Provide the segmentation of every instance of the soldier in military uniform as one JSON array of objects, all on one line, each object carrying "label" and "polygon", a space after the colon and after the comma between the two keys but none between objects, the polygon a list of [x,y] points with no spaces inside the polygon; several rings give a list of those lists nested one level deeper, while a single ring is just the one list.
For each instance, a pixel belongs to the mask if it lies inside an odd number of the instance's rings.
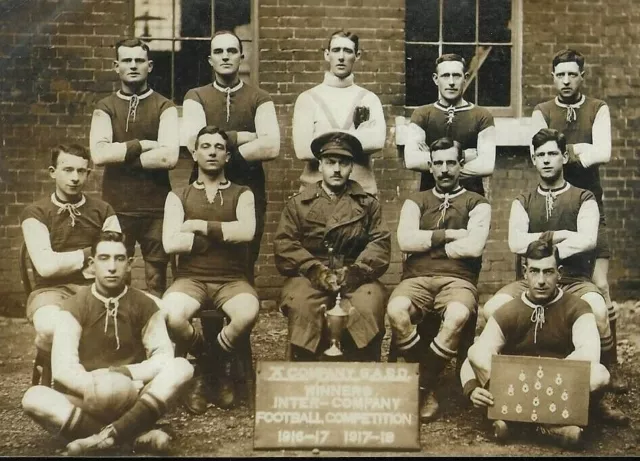
[{"label": "soldier in military uniform", "polygon": [[390,233],[382,219],[380,204],[374,196],[365,192],[359,184],[349,179],[354,163],[364,155],[360,141],[352,135],[341,131],[332,131],[316,137],[311,144],[311,150],[319,161],[322,180],[290,198],[283,211],[274,240],[275,263],[280,273],[289,277],[282,289],[280,309],[288,318],[293,360],[306,361],[318,359],[327,345],[324,323],[324,304],[329,309],[334,305],[337,294],[341,296],[342,306],[349,314],[346,330],[341,340],[345,350],[345,359],[362,361],[379,360],[381,342],[384,335],[384,320],[386,296],[385,288],[377,279],[385,273],[390,261]]}]

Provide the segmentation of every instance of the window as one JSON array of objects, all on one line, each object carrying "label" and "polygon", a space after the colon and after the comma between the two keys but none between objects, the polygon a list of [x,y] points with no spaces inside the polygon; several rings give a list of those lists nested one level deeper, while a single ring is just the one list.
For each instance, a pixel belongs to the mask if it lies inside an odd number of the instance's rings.
[{"label": "window", "polygon": [[520,109],[521,27],[520,0],[407,0],[405,40],[406,58],[406,106],[417,106],[435,102],[438,96],[437,88],[432,79],[437,56],[447,53],[455,53],[464,57],[467,63],[469,76],[464,96],[466,100],[488,108],[497,116],[518,116]]},{"label": "window", "polygon": [[210,83],[213,77],[213,73],[207,59],[210,54],[210,40],[216,30],[233,30],[242,40],[245,58],[240,70],[241,77],[245,80],[255,77],[257,66],[255,41],[256,33],[255,23],[250,20],[256,16],[254,8],[257,0],[135,0],[133,6],[134,34],[149,44],[154,65],[149,81],[152,88],[171,99],[178,104],[182,104],[184,96],[189,89]]}]

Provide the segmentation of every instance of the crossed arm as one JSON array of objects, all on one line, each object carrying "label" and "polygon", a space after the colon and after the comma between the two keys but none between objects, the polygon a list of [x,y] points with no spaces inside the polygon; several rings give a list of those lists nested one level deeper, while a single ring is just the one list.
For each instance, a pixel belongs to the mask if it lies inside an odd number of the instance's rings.
[{"label": "crossed arm", "polygon": [[477,205],[470,211],[467,229],[420,230],[420,208],[413,200],[407,199],[404,203],[400,215],[397,233],[399,246],[402,252],[424,252],[443,247],[448,257],[454,259],[477,257],[481,256],[488,237],[491,217],[491,209],[489,204],[483,203]]},{"label": "crossed arm", "polygon": [[237,220],[228,222],[197,220],[185,220],[185,212],[181,201],[173,192],[169,192],[165,204],[165,209],[163,225],[163,246],[168,254],[181,253],[199,253],[208,247],[209,240],[237,243],[244,242],[250,242],[254,237],[256,225],[254,195],[249,189],[240,195],[236,208]]},{"label": "crossed arm", "polygon": [[[38,274],[45,278],[50,278],[61,277],[82,270],[87,264],[91,248],[89,247],[72,251],[60,252],[56,252],[52,248],[49,230],[45,224],[35,218],[26,218],[21,225],[24,239],[29,256]],[[115,214],[110,216],[104,221],[102,231],[110,231],[121,232],[120,224]]]},{"label": "crossed arm", "polygon": [[[569,161],[574,162],[579,161],[584,168],[609,162],[611,158],[611,126],[610,111],[607,105],[603,105],[598,111],[594,120],[591,131],[593,143],[584,143],[568,144],[567,148],[569,155]],[[532,114],[532,133],[534,134],[543,128],[548,128],[548,124],[540,110],[535,110]]]},{"label": "crossed arm", "polygon": [[[278,157],[280,146],[280,132],[274,104],[270,101],[266,101],[257,108],[254,120],[256,132],[240,131],[227,131],[233,144],[238,145],[238,150],[244,159],[248,161],[269,161]],[[203,106],[195,100],[187,99],[183,105],[183,142],[191,152],[195,152],[195,141],[197,134],[206,124],[206,116]]]},{"label": "crossed arm", "polygon": [[[495,126],[490,126],[482,130],[478,135],[477,148],[468,148],[463,151],[465,159],[461,173],[462,177],[476,177],[489,176],[494,172],[496,148],[495,131]],[[426,143],[426,133],[421,127],[412,122],[408,125],[404,156],[405,168],[416,171],[425,172],[430,170],[431,158],[431,153]]]},{"label": "crossed arm", "polygon": [[[597,203],[593,198],[583,202],[578,213],[576,231],[562,230],[553,231],[553,243],[557,245],[560,258],[564,259],[573,255],[589,251],[595,248],[596,244],[599,222],[599,211]],[[531,242],[539,239],[542,234],[541,232],[533,233],[529,231],[529,217],[521,202],[516,199],[512,203],[509,221],[509,230],[508,241],[510,249],[513,253],[523,255]]]},{"label": "crossed arm", "polygon": [[141,167],[145,169],[173,169],[177,163],[179,151],[178,115],[176,107],[169,107],[163,111],[160,117],[157,140],[132,140],[125,142],[113,142],[113,127],[111,117],[105,112],[99,109],[94,110],[92,118],[90,134],[90,149],[93,162],[97,165],[117,164],[127,161],[139,162]]}]

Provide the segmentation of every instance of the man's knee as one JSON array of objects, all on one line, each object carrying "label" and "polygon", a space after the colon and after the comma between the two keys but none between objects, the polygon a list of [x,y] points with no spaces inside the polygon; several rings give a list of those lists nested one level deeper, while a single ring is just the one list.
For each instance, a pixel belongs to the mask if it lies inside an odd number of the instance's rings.
[{"label": "man's knee", "polygon": [[390,323],[395,324],[399,320],[406,317],[410,314],[411,305],[411,301],[408,297],[402,296],[396,296],[389,301],[387,308],[387,313],[389,317]]},{"label": "man's knee", "polygon": [[252,328],[255,324],[257,320],[259,312],[259,300],[252,295],[237,295],[229,301],[228,309],[222,309],[229,312],[229,316],[232,322],[244,328]]},{"label": "man's knee", "polygon": [[194,370],[193,366],[186,358],[180,357],[176,357],[170,361],[167,365],[166,369],[169,371],[168,375],[172,377],[177,385],[181,385],[185,383],[190,380],[193,376]]},{"label": "man's knee", "polygon": [[603,297],[600,293],[593,292],[589,292],[581,296],[581,299],[588,303],[596,319],[596,321],[599,325],[608,322],[608,310],[605,301]]},{"label": "man's knee", "polygon": [[495,295],[487,301],[484,305],[482,309],[482,314],[485,320],[488,320],[500,307],[513,299],[513,297],[507,294],[502,294],[500,293]]},{"label": "man's knee", "polygon": [[461,331],[470,317],[471,313],[468,307],[458,302],[452,302],[447,305],[444,315],[443,322],[444,326],[454,331]]},{"label": "man's knee", "polygon": [[590,372],[590,391],[592,392],[600,389],[608,385],[610,380],[610,373],[603,364],[597,363],[591,363]]},{"label": "man's knee", "polygon": [[22,397],[22,408],[24,412],[31,416],[40,416],[49,406],[50,402],[49,400],[51,389],[45,386],[38,385],[29,388]]}]

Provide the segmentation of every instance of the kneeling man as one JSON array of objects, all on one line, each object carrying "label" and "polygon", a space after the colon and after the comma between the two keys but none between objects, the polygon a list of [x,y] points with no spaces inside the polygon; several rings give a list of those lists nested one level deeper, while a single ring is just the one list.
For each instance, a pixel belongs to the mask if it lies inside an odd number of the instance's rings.
[{"label": "kneeling man", "polygon": [[[600,346],[597,340],[598,330],[595,317],[589,305],[577,296],[563,291],[558,284],[561,278],[559,252],[549,239],[532,241],[526,248],[524,270],[528,288],[520,295],[498,309],[488,321],[480,337],[469,350],[468,357],[461,370],[461,379],[464,395],[471,400],[475,407],[482,408],[493,405],[493,396],[485,387],[490,377],[492,355],[496,354],[563,358],[591,362],[590,388],[591,392],[591,408],[596,408],[602,396],[603,388],[609,383],[609,371],[600,363]],[[580,440],[582,430],[579,426],[538,425],[539,432],[564,446],[575,446]]]},{"label": "kneeling man", "polygon": [[365,192],[359,184],[349,179],[355,159],[362,159],[364,154],[360,141],[348,132],[332,131],[316,137],[311,144],[311,150],[318,159],[322,180],[290,198],[283,210],[274,240],[275,263],[280,273],[289,277],[282,289],[280,309],[288,318],[293,361],[316,361],[326,347],[327,337],[324,333],[324,306],[333,307],[338,291],[343,300],[342,305],[350,314],[342,343],[345,347],[345,358],[349,360],[366,361],[379,361],[381,343],[384,333],[384,310],[386,298],[385,287],[376,280],[386,272],[390,261],[390,234],[382,219],[381,205],[374,196]]},{"label": "kneeling man", "polygon": [[[200,370],[218,380],[218,399],[223,406],[232,405],[234,398],[233,389],[226,375],[231,356],[242,337],[250,333],[257,319],[259,308],[257,293],[247,280],[249,242],[253,239],[256,226],[254,196],[248,186],[238,186],[225,177],[225,166],[230,159],[229,138],[225,132],[214,126],[205,126],[197,134],[193,156],[198,166],[198,179],[184,189],[169,193],[166,201],[163,230],[163,244],[168,254],[179,254],[176,279],[163,297],[169,329],[180,355],[188,351],[197,359]],[[220,309],[231,319],[210,346],[206,344],[202,332],[194,328],[190,321],[203,305],[210,298],[214,309]],[[203,377],[200,373],[184,403],[191,412],[199,414],[206,412]]]},{"label": "kneeling man", "polygon": [[[459,181],[464,159],[460,144],[449,138],[441,138],[431,144],[431,170],[436,183],[435,188],[413,194],[404,202],[398,225],[398,240],[400,249],[406,254],[403,270],[403,279],[393,292],[387,308],[390,322],[395,334],[398,352],[407,362],[420,362],[421,409],[420,416],[422,421],[429,421],[436,417],[439,406],[433,392],[438,377],[448,362],[456,356],[461,332],[478,305],[477,285],[481,264],[481,258],[489,232],[491,213],[491,207],[485,198],[460,186]],[[415,324],[420,322],[425,312],[438,312],[442,317],[441,329],[430,345],[423,344]]]},{"label": "kneeling man", "polygon": [[55,329],[52,353],[53,388],[42,386],[31,387],[24,395],[22,405],[25,412],[49,431],[72,441],[67,446],[68,454],[75,455],[106,448],[134,438],[136,444],[147,443],[158,448],[165,446],[169,436],[159,430],[151,430],[152,426],[165,412],[168,404],[181,388],[192,377],[193,367],[183,358],[174,358],[173,349],[157,299],[139,290],[127,286],[125,281],[131,269],[132,258],[128,258],[123,234],[114,232],[103,232],[92,248],[92,264],[95,269],[95,283],[82,288],[75,295],[64,301]]}]

